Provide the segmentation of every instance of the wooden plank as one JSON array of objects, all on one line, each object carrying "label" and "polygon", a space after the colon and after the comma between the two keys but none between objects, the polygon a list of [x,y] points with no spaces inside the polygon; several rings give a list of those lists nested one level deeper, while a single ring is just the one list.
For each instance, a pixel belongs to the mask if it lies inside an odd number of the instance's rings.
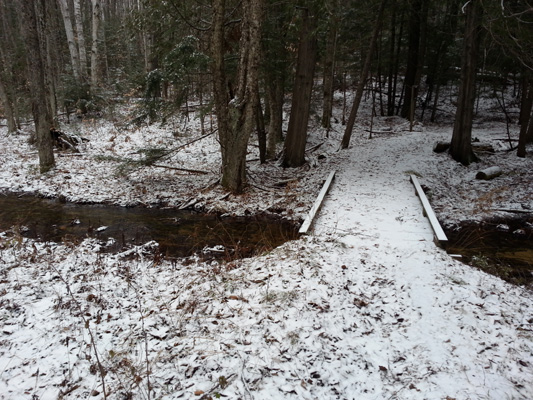
[{"label": "wooden plank", "polygon": [[448,241],[448,239],[436,217],[436,216],[421,186],[417,179],[415,175],[410,175],[410,179],[414,186],[417,194],[423,206],[424,210],[424,214],[429,220],[434,232],[436,242],[442,247],[445,247]]},{"label": "wooden plank", "polygon": [[306,234],[312,223],[314,218],[320,207],[327,193],[337,171],[332,171],[329,175],[324,184],[316,200],[307,217],[301,226],[299,230],[299,234]]}]

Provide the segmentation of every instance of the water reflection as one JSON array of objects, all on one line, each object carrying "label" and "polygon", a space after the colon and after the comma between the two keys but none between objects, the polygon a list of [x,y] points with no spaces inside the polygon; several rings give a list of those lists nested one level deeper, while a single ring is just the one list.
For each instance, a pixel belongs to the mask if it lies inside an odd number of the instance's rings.
[{"label": "water reflection", "polygon": [[102,205],[85,205],[62,203],[56,200],[42,199],[30,196],[9,195],[0,195],[0,232],[15,228],[24,236],[40,240],[60,242],[64,240],[78,241],[88,237],[96,237],[108,243],[107,251],[117,251],[132,245],[140,245],[152,240],[158,241],[161,253],[170,257],[186,257],[209,247],[213,255],[239,257],[249,256],[278,246],[286,241],[297,238],[297,227],[288,221],[262,217],[241,217],[221,218],[215,215],[207,215],[183,210],[134,207],[130,208]]}]

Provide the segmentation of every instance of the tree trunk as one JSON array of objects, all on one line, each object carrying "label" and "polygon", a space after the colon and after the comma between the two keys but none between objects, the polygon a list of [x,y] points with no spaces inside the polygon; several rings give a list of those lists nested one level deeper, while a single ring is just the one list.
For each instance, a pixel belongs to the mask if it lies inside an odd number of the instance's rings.
[{"label": "tree trunk", "polygon": [[59,79],[60,71],[66,63],[62,56],[62,52],[57,51],[61,48],[60,43],[61,39],[59,34],[61,27],[58,17],[60,13],[57,3],[53,1],[47,1],[45,4],[45,11],[46,15],[44,18],[47,22],[45,26],[45,46],[43,54],[46,54],[46,65],[47,71],[45,75],[49,89],[50,103],[52,112],[52,116],[55,123],[58,112],[57,111],[57,90]]},{"label": "tree trunk", "polygon": [[419,59],[420,43],[421,21],[422,0],[413,0],[411,3],[410,11],[408,41],[408,45],[407,64],[404,82],[404,94],[403,105],[401,111],[401,116],[404,118],[409,118],[414,110],[412,110],[413,98],[416,98],[419,89],[416,86],[416,81]]},{"label": "tree trunk", "polygon": [[317,52],[316,30],[318,17],[314,11],[307,8],[302,9],[302,23],[299,42],[295,81],[294,82],[291,110],[287,135],[284,145],[284,150],[283,167],[299,167],[305,163],[305,149],[307,137],[307,130],[310,111],[312,90]]},{"label": "tree trunk", "polygon": [[420,13],[420,30],[419,47],[417,64],[415,80],[415,85],[418,89],[420,86],[425,61],[426,57],[427,43],[428,29],[428,25],[429,1],[424,1],[421,8]]},{"label": "tree trunk", "polygon": [[527,140],[528,128],[531,123],[531,113],[533,106],[533,81],[527,72],[524,72],[523,85],[523,94],[521,103],[520,118],[520,122],[521,126],[517,151],[517,156],[523,159],[526,155],[526,148]]},{"label": "tree trunk", "polygon": [[74,13],[76,30],[77,38],[77,44],[79,53],[80,73],[80,77],[83,83],[87,82],[88,71],[87,62],[87,55],[86,48],[84,31],[83,26],[83,17],[81,11],[81,0],[73,0],[74,8]]},{"label": "tree trunk", "polygon": [[348,148],[356,118],[362,97],[367,78],[369,73],[378,36],[382,24],[385,6],[388,0],[382,0],[376,21],[374,27],[370,44],[362,71],[360,77],[356,91],[355,97],[343,137],[341,143],[341,148],[344,149]]},{"label": "tree trunk", "polygon": [[45,41],[46,23],[46,0],[28,0],[20,3],[20,8],[24,25],[23,32],[27,48],[28,68],[28,78],[31,94],[32,92],[32,111],[34,119],[38,152],[39,156],[40,172],[44,173],[53,168],[55,163],[50,132],[53,125],[53,117],[49,94],[50,90],[48,83],[49,81],[46,76],[47,70],[46,64],[47,55],[42,52],[46,47]]},{"label": "tree trunk", "polygon": [[478,160],[472,149],[471,141],[472,123],[474,114],[476,69],[480,30],[483,10],[480,0],[472,0],[466,6],[466,17],[465,30],[463,42],[463,51],[461,65],[461,83],[458,96],[456,115],[450,149],[450,153],[453,158],[464,165],[467,165]]},{"label": "tree trunk", "polygon": [[0,85],[3,85],[0,89],[0,102],[3,102],[6,115],[9,133],[15,132],[20,128],[19,117],[19,113],[17,101],[17,93],[18,91],[15,77],[13,73],[15,63],[13,49],[9,47],[9,44],[14,44],[15,40],[14,35],[19,33],[18,29],[14,29],[13,25],[8,18],[9,14],[4,0],[0,0],[0,13],[1,25],[0,30],[3,34],[1,39],[5,42],[0,45]]},{"label": "tree trunk", "polygon": [[92,36],[91,59],[91,86],[93,89],[97,87],[101,81],[100,66],[100,59],[101,59],[99,42],[100,42],[101,11],[101,5],[100,0],[92,0]]},{"label": "tree trunk", "polygon": [[[323,90],[323,103],[322,126],[327,129],[331,129],[331,123],[333,103],[334,85],[334,69],[336,52],[337,34],[337,30],[336,21],[333,21],[330,26],[328,32],[326,48],[326,53],[324,63]],[[334,19],[334,16],[330,16],[330,19]]]},{"label": "tree trunk", "polygon": [[271,82],[267,86],[267,92],[270,118],[268,127],[267,146],[267,159],[272,160],[276,158],[276,144],[283,140],[282,126],[283,122],[284,85],[283,82],[283,78],[279,76],[274,76]]},{"label": "tree trunk", "polygon": [[75,39],[74,32],[70,11],[68,5],[67,0],[58,0],[63,20],[71,60],[73,75],[76,81],[79,81],[80,77],[80,67],[79,54]]},{"label": "tree trunk", "polygon": [[[262,164],[266,162],[266,153],[267,141],[264,116],[261,103],[261,99],[259,93],[259,88],[257,87],[255,91],[256,99],[255,98],[256,104],[256,129],[258,137],[258,141],[260,158],[260,163]],[[258,83],[256,82],[256,83],[258,87]]]},{"label": "tree trunk", "polygon": [[212,47],[214,92],[222,159],[222,174],[221,183],[223,187],[234,193],[241,193],[246,183],[246,155],[248,140],[255,125],[257,90],[258,70],[260,54],[260,38],[263,7],[263,0],[243,0],[242,4],[243,16],[241,23],[241,36],[239,50],[239,62],[237,82],[234,97],[230,99],[227,92],[225,64],[224,59],[225,49],[224,30],[225,0],[213,0],[213,28]]},{"label": "tree trunk", "polygon": [[14,112],[12,103],[7,93],[7,85],[4,84],[3,80],[2,71],[0,71],[0,104],[2,104],[5,112],[5,116],[7,120],[8,129],[8,133],[16,132],[17,126]]}]

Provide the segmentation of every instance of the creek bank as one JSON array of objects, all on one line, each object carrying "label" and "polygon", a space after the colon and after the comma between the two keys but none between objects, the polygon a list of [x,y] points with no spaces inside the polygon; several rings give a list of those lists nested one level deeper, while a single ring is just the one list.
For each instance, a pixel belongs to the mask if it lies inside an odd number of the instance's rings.
[{"label": "creek bank", "polygon": [[166,257],[175,258],[199,255],[203,258],[222,258],[231,259],[247,257],[271,250],[289,240],[296,238],[298,226],[289,220],[270,214],[239,216],[200,213],[196,211],[172,208],[124,207],[100,204],[82,204],[68,203],[61,199],[45,199],[34,196],[3,193],[0,197],[0,231],[4,231],[13,236],[20,236],[45,241],[77,243],[88,237],[97,238],[104,252],[116,252],[153,241],[158,243],[156,251]]},{"label": "creek bank", "polygon": [[533,287],[533,215],[528,214],[506,218],[502,217],[496,217],[486,218],[481,221],[463,221],[455,226],[445,228],[449,241],[447,249],[448,253],[462,255],[462,261],[472,266],[499,277],[514,284]]}]

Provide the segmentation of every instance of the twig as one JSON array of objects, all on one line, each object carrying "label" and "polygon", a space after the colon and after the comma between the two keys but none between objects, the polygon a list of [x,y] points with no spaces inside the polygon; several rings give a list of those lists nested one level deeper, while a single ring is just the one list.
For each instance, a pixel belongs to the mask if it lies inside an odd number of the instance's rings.
[{"label": "twig", "polygon": [[314,151],[321,147],[325,142],[322,142],[305,150],[305,153],[313,152]]},{"label": "twig", "polygon": [[139,305],[139,311],[141,319],[141,327],[145,344],[145,354],[147,385],[147,390],[148,400],[151,400],[151,396],[150,369],[149,357],[148,342],[147,333],[145,327],[144,320],[144,316],[142,310],[142,305],[139,294],[139,292],[137,289],[137,298]]},{"label": "twig", "polygon": [[94,352],[100,374],[103,393],[103,398],[107,400],[107,394],[105,384],[105,369],[102,364],[97,350],[95,338],[93,333],[90,327],[90,321],[85,318],[83,311],[79,302],[74,295],[71,289],[69,284],[55,266],[51,265],[50,266],[58,275],[61,281],[66,285],[67,291],[70,297],[71,297],[79,312],[84,325],[88,332],[91,340],[91,346]]}]

